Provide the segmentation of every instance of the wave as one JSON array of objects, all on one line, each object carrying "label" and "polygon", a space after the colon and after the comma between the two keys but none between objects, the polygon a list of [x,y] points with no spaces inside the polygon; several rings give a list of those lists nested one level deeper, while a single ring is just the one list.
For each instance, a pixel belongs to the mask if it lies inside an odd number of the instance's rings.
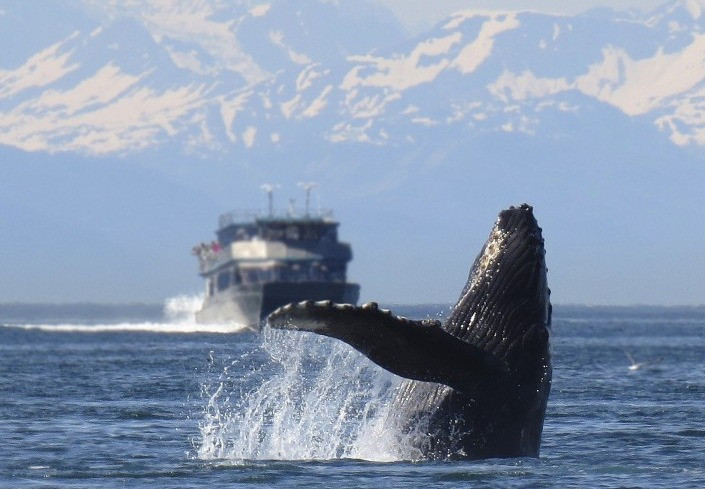
[{"label": "wave", "polygon": [[6,324],[0,324],[0,327],[61,333],[92,333],[135,332],[170,333],[178,334],[189,333],[236,333],[250,330],[245,324],[233,323],[198,324],[195,320],[195,313],[201,306],[203,299],[202,295],[180,295],[167,299],[164,303],[163,309],[164,321],[136,321],[111,323],[103,322],[80,324],[68,322],[64,323],[43,323],[33,324],[19,322]]},{"label": "wave", "polygon": [[126,332],[180,333],[234,333],[250,330],[246,325],[234,323],[230,324],[206,324],[184,323],[154,323],[146,322],[144,323],[93,324],[86,325],[82,324],[2,324],[0,327],[28,330],[36,330],[48,332],[61,332],[66,333],[70,332],[87,333]]}]

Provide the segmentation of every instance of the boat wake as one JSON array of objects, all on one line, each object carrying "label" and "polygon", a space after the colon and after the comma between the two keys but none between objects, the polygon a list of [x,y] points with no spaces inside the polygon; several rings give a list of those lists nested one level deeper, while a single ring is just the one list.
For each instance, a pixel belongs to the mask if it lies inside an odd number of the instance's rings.
[{"label": "boat wake", "polygon": [[22,323],[2,324],[3,327],[27,330],[36,330],[48,332],[67,333],[75,332],[80,333],[138,332],[167,333],[235,333],[248,330],[245,325],[235,323],[215,324],[197,324],[195,320],[195,313],[201,306],[203,299],[202,295],[180,295],[166,300],[164,304],[164,321],[97,323],[88,322],[48,324]]},{"label": "boat wake", "polygon": [[258,349],[245,354],[228,365],[216,379],[202,386],[202,392],[205,402],[203,419],[200,425],[200,439],[196,442],[197,457],[203,460],[224,460],[235,462],[254,460],[327,460],[345,458],[385,461],[418,459],[420,455],[411,446],[411,434],[404,435],[394,425],[394,413],[390,412],[390,400],[401,379],[374,365],[349,346],[321,336],[292,333],[265,328],[262,333],[262,343]]}]

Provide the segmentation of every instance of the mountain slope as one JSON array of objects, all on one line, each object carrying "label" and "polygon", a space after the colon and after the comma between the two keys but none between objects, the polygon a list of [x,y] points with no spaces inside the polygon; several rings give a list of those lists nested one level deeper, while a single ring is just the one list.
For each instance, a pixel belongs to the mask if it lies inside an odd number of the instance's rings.
[{"label": "mountain slope", "polygon": [[[534,134],[557,112],[589,111],[602,102],[613,106],[631,118],[647,120],[678,145],[705,145],[705,124],[701,119],[705,72],[705,37],[701,4],[693,0],[672,3],[640,19],[632,14],[598,11],[572,17],[523,12],[459,12],[424,35],[406,40],[394,21],[370,3],[307,1],[292,6],[286,2],[149,2],[145,5],[87,2],[72,2],[76,18],[61,14],[61,22],[36,37],[44,42],[30,51],[16,43],[0,69],[0,143],[30,151],[67,151],[91,154],[127,153],[163,145],[176,145],[186,152],[215,154],[302,144],[336,144],[344,142],[384,145],[434,140],[445,131],[516,131]],[[46,26],[26,3],[3,2],[0,22],[10,38],[19,22],[29,27],[22,37],[32,37]],[[47,2],[55,11],[61,3]]]}]

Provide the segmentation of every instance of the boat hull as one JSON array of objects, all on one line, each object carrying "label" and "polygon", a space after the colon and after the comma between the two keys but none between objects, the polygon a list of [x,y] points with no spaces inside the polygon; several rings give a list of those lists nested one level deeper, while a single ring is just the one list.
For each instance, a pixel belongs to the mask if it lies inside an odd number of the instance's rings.
[{"label": "boat hull", "polygon": [[359,297],[359,285],[354,283],[322,282],[310,282],[272,282],[233,286],[221,292],[206,297],[202,309],[196,313],[196,322],[200,324],[240,323],[256,331],[260,330],[262,320],[269,314],[281,306],[292,302],[329,300],[339,303],[347,303],[356,304]]}]

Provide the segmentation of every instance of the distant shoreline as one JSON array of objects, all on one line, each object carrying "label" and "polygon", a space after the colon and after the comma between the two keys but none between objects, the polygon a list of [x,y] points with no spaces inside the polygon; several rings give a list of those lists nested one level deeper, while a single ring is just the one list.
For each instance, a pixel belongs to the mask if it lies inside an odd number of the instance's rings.
[{"label": "distant shoreline", "polygon": [[158,321],[164,321],[164,304],[144,303],[126,303],[122,304],[100,303],[32,303],[14,302],[12,303],[0,303],[0,323],[29,323],[33,324],[42,323],[48,324],[71,323],[88,323],[97,322],[108,323]]},{"label": "distant shoreline", "polygon": [[[95,323],[112,324],[126,322],[163,322],[166,318],[164,303],[96,303],[88,302],[66,303],[36,303],[13,302],[0,304],[0,323],[58,324],[63,323],[72,323],[76,324]],[[598,318],[618,318],[624,316],[650,318],[656,318],[660,316],[697,317],[705,317],[705,305],[662,306],[644,305],[612,306],[569,304],[558,304],[553,306],[553,316],[558,319],[577,315]],[[449,303],[430,303],[426,304],[380,304],[380,307],[389,308],[396,314],[414,318],[428,317],[442,319],[453,305]]]}]

